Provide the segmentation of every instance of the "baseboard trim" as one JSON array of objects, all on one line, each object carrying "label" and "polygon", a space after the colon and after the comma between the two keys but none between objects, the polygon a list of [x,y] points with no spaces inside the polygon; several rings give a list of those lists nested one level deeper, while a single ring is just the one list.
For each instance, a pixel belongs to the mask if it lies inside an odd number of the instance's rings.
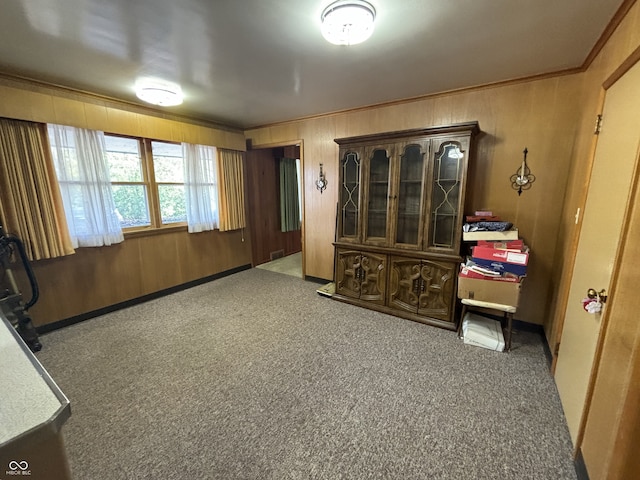
[{"label": "baseboard trim", "polygon": [[548,344],[543,326],[538,324],[534,324],[514,319],[513,324],[513,330],[524,331],[537,334],[541,337],[541,342],[543,346],[545,356],[549,367],[551,367],[552,361],[552,356],[551,351]]},{"label": "baseboard trim", "polygon": [[540,334],[542,338],[545,356],[550,370],[553,364],[553,355],[550,349],[550,347],[545,333],[543,328],[541,326],[541,330]]},{"label": "baseboard trim", "polygon": [[99,316],[136,305],[174,293],[215,280],[252,268],[250,263],[242,266],[238,267],[201,278],[145,295],[78,315],[61,320],[36,327],[37,334],[43,334],[69,326]]},{"label": "baseboard trim", "polygon": [[581,450],[579,448],[576,457],[574,461],[574,466],[578,480],[589,480],[589,476],[587,470]]},{"label": "baseboard trim", "polygon": [[309,281],[315,283],[321,284],[325,284],[331,281],[331,280],[324,279],[322,278],[305,275],[304,279],[305,281]]}]

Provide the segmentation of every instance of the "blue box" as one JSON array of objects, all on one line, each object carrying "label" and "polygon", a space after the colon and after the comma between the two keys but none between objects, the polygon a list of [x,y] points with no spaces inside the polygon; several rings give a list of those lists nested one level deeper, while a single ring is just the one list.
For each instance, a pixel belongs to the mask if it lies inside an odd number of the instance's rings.
[{"label": "blue box", "polygon": [[491,269],[497,272],[503,273],[506,272],[514,274],[518,276],[522,276],[526,275],[527,270],[527,266],[503,262],[472,257],[472,261],[478,265]]}]

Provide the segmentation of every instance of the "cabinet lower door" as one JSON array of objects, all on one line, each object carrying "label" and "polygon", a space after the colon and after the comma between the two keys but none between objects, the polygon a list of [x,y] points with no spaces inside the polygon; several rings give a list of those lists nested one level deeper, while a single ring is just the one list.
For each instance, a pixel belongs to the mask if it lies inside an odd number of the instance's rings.
[{"label": "cabinet lower door", "polygon": [[349,297],[384,305],[387,268],[387,256],[346,249],[338,249],[336,256],[336,293]]},{"label": "cabinet lower door", "polygon": [[384,305],[385,301],[385,294],[387,267],[387,256],[365,252],[361,253],[360,272],[360,279],[361,283],[360,288],[361,290],[360,299],[377,304]]},{"label": "cabinet lower door", "polygon": [[418,314],[424,316],[439,319],[445,321],[453,321],[453,310],[455,303],[454,291],[457,268],[457,263],[423,260],[420,269],[420,291],[418,303]]},{"label": "cabinet lower door", "polygon": [[388,305],[394,308],[412,313],[417,313],[420,293],[422,261],[418,259],[407,259],[403,257],[392,257],[390,264],[389,293]]},{"label": "cabinet lower door", "polygon": [[454,289],[455,275],[457,267],[457,263],[439,262],[401,257],[392,257],[390,264],[389,291],[388,305],[393,308],[426,317],[447,321],[452,321],[452,311],[454,304]]},{"label": "cabinet lower door", "polygon": [[360,298],[361,284],[360,280],[361,252],[359,251],[338,249],[336,253],[336,293],[353,298]]}]

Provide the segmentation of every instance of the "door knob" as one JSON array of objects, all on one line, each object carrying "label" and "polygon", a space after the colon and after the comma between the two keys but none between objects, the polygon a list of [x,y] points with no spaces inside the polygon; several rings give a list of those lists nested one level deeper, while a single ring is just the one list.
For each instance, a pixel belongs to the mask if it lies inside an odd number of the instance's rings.
[{"label": "door knob", "polygon": [[587,293],[587,297],[593,300],[597,300],[602,303],[606,303],[607,297],[606,290],[604,289],[598,292],[594,289],[590,288]]}]

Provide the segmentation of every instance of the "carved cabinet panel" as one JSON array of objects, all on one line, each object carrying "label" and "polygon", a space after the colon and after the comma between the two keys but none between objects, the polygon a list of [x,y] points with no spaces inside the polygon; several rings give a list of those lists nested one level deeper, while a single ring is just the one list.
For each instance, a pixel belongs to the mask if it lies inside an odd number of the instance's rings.
[{"label": "carved cabinet panel", "polygon": [[402,257],[392,257],[390,264],[390,273],[388,299],[389,306],[412,313],[451,322],[455,290],[454,287],[457,263],[415,259],[409,259]]},{"label": "carved cabinet panel", "polygon": [[385,300],[385,291],[387,268],[387,256],[362,251],[338,249],[336,260],[336,293],[352,298],[383,305]]}]

